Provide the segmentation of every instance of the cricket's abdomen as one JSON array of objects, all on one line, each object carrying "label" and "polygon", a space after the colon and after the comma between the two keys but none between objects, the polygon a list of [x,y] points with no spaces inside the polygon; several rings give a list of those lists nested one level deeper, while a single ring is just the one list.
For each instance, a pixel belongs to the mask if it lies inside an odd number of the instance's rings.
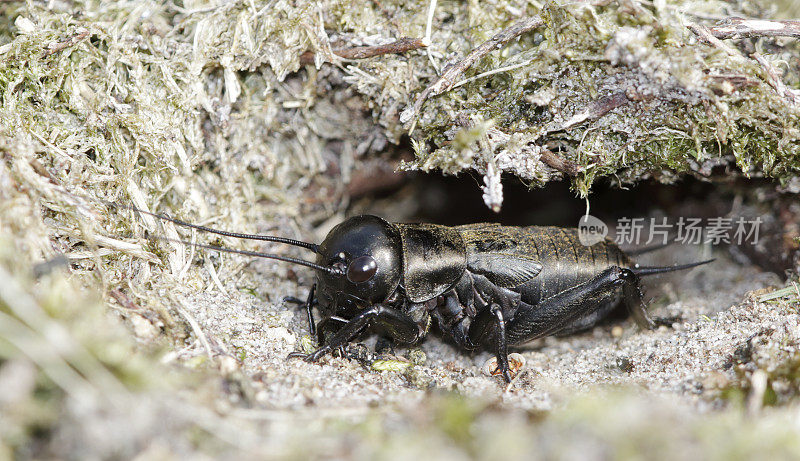
[{"label": "cricket's abdomen", "polygon": [[520,229],[518,236],[518,248],[531,252],[543,266],[538,276],[518,288],[523,302],[533,305],[560,292],[577,286],[592,279],[606,269],[613,266],[628,267],[631,261],[612,241],[604,240],[592,246],[585,246],[579,241],[577,229],[569,229],[554,227],[528,227]]}]

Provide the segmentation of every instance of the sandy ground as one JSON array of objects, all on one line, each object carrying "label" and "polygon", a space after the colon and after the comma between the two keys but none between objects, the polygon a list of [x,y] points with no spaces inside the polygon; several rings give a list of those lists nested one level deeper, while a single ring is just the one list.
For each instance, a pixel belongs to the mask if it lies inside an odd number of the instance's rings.
[{"label": "sandy ground", "polygon": [[[162,293],[162,302],[185,333],[165,335],[145,316],[119,310],[144,350],[156,348],[164,367],[151,366],[169,382],[176,375],[174,385],[149,385],[140,390],[111,393],[87,402],[67,400],[47,451],[73,459],[133,458],[144,459],[418,459],[423,456],[439,459],[707,459],[754,458],[789,459],[800,454],[800,410],[791,397],[798,394],[796,377],[776,378],[781,367],[798,357],[800,334],[798,306],[783,302],[756,302],[755,290],[783,285],[778,276],[735,263],[720,249],[713,264],[649,280],[646,294],[653,316],[680,316],[672,326],[641,332],[630,319],[615,320],[578,335],[541,340],[521,351],[527,363],[511,386],[480,371],[491,353],[465,354],[432,333],[418,348],[394,350],[397,356],[425,355],[424,361],[400,371],[376,371],[363,361],[329,356],[316,365],[286,358],[289,353],[302,348],[308,328],[303,310],[280,302],[284,295],[306,296],[311,271],[293,270],[278,262],[206,255],[193,266],[189,279],[196,281]],[[709,258],[708,249],[677,246],[642,259],[643,264],[668,264]],[[777,393],[777,407],[762,407],[771,392]],[[217,266],[218,283],[210,276],[209,263]],[[187,339],[169,344],[165,338],[182,336]]]}]

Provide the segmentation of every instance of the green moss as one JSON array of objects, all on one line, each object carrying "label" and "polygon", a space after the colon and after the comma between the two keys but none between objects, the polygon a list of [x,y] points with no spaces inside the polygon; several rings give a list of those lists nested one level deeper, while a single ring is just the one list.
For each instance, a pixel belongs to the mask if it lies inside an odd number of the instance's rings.
[{"label": "green moss", "polygon": [[[701,44],[685,26],[687,19],[680,14],[681,2],[670,2],[659,8],[637,3],[617,4],[596,7],[572,3],[558,4],[549,2],[540,10],[531,7],[529,14],[541,14],[547,26],[525,35],[499,52],[492,53],[467,71],[466,77],[518,62],[528,62],[524,66],[474,81],[427,102],[424,116],[419,117],[419,141],[428,148],[413,165],[426,170],[437,167],[448,174],[469,167],[485,173],[487,162],[507,146],[502,142],[491,144],[488,150],[475,145],[473,156],[457,155],[452,129],[456,119],[467,116],[491,122],[507,134],[521,134],[526,144],[539,145],[557,142],[562,156],[576,163],[583,171],[573,182],[582,196],[588,195],[595,180],[619,177],[626,183],[652,177],[669,182],[683,174],[707,175],[705,164],[720,157],[737,166],[743,175],[762,174],[784,182],[800,173],[800,108],[774,91],[758,64],[745,56],[731,57],[708,45]],[[565,120],[595,103],[600,98],[621,92],[634,100],[599,117],[566,129],[560,128]],[[704,2],[704,11],[692,10],[698,14],[732,14],[729,8],[755,9],[750,3]],[[770,48],[775,58],[796,59],[800,52],[795,41],[786,41],[782,48]],[[530,103],[533,92],[545,86],[554,89],[554,96],[539,107]],[[791,83],[798,78],[791,70],[783,79]],[[540,176],[540,183],[551,179],[551,175]],[[505,169],[519,175],[518,169],[512,166]],[[506,25],[498,22],[496,31]],[[535,39],[541,33],[544,41]]]}]

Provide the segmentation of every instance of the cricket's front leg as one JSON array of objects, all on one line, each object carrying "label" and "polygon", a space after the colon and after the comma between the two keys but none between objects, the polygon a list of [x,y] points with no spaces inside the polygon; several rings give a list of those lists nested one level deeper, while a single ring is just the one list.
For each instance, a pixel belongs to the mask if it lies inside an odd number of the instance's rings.
[{"label": "cricket's front leg", "polygon": [[309,362],[316,362],[326,354],[336,349],[346,345],[371,326],[381,326],[393,340],[403,343],[415,343],[420,337],[421,333],[417,323],[400,310],[385,305],[379,304],[370,307],[362,311],[356,316],[350,320],[334,334],[326,344],[309,354],[294,352],[290,354],[288,358],[302,358]]},{"label": "cricket's front leg", "polygon": [[309,325],[309,329],[311,337],[316,337],[317,331],[315,321],[313,315],[313,306],[317,304],[315,297],[316,282],[312,286],[307,297],[306,301],[302,301],[302,300],[292,296],[283,297],[283,302],[289,302],[294,304],[303,305],[306,311]]}]

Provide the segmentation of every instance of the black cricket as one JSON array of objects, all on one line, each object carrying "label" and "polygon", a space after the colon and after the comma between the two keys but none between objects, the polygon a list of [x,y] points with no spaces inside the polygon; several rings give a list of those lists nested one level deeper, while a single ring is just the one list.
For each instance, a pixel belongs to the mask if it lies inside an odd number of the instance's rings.
[{"label": "black cricket", "polygon": [[[486,223],[450,227],[441,225],[391,223],[379,217],[364,215],[349,218],[333,228],[320,245],[281,237],[225,232],[124,206],[180,225],[226,236],[284,243],[302,247],[317,254],[314,262],[271,254],[199,244],[194,245],[215,250],[281,260],[311,267],[316,271],[316,280],[305,302],[295,300],[305,305],[312,336],[317,337],[319,348],[310,354],[296,352],[289,355],[314,363],[333,350],[339,350],[366,332],[381,334],[401,344],[415,344],[428,334],[432,321],[460,347],[470,351],[487,346],[496,354],[499,372],[507,383],[511,381],[507,350],[509,345],[520,345],[541,337],[567,334],[593,327],[622,301],[640,328],[651,329],[656,325],[646,312],[640,287],[641,276],[692,268],[713,260],[673,266],[642,267],[633,263],[628,255],[608,238],[589,247],[580,243],[577,229],[538,226],[520,227]],[[313,307],[318,307],[321,320],[315,323]],[[326,341],[325,329],[334,331]]]}]

